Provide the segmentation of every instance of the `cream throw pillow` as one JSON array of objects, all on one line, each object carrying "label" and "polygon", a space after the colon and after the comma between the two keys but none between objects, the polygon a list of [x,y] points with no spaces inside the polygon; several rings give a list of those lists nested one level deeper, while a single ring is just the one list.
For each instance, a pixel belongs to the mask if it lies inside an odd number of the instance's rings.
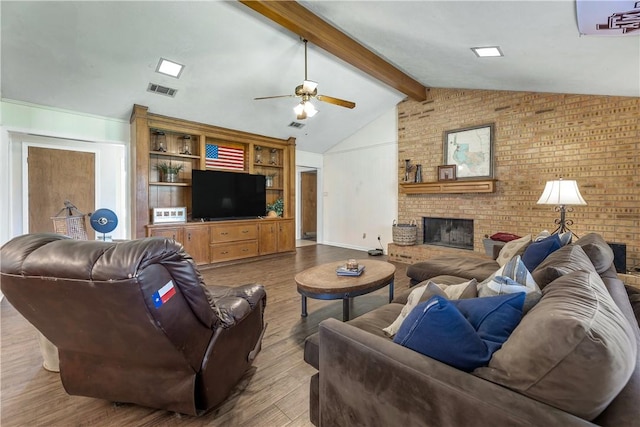
[{"label": "cream throw pillow", "polygon": [[521,254],[529,243],[530,243],[532,238],[530,234],[525,236],[518,239],[507,242],[500,251],[496,261],[500,266],[504,266],[508,261],[516,255]]},{"label": "cream throw pillow", "polygon": [[453,300],[470,298],[477,297],[477,280],[474,278],[467,282],[462,283],[453,285],[447,285],[437,284],[443,290],[446,295],[448,299]]},{"label": "cream throw pillow", "polygon": [[382,329],[386,334],[391,337],[395,335],[405,319],[408,315],[419,303],[424,294],[438,295],[446,297],[446,294],[433,282],[429,281],[426,285],[420,286],[413,290],[409,295],[406,303],[401,312],[394,322],[389,326]]}]

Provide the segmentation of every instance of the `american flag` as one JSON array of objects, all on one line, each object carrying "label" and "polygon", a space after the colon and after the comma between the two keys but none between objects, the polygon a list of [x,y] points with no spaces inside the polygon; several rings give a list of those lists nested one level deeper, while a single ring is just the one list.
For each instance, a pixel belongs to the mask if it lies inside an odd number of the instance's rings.
[{"label": "american flag", "polygon": [[217,168],[237,170],[244,170],[244,150],[241,148],[234,148],[211,144],[206,144],[205,151],[205,164],[207,168]]}]

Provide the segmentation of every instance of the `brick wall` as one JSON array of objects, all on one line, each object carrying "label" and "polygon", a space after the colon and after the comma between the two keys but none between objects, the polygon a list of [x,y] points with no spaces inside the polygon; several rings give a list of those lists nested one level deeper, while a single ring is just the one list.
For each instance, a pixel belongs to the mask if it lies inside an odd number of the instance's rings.
[{"label": "brick wall", "polygon": [[[572,230],[580,236],[590,231],[599,232],[607,241],[625,243],[627,247],[627,267],[640,264],[640,150],[639,124],[640,98],[520,92],[442,89],[431,89],[425,102],[406,100],[398,105],[398,175],[400,183],[404,176],[404,159],[411,159],[411,164],[422,164],[423,181],[436,181],[437,166],[443,164],[443,131],[491,123],[495,123],[494,154],[494,176],[497,180],[495,194],[409,195],[398,193],[398,221],[403,223],[426,216],[475,219],[474,251],[484,253],[483,237],[501,231],[522,235],[555,229],[554,220],[559,217],[551,205],[536,205],[547,180],[562,178],[576,180],[588,206],[578,206],[566,217],[575,221]],[[436,247],[401,247],[391,244],[388,249],[392,260],[412,262],[443,250]],[[421,242],[422,230],[420,226],[417,237]]]}]

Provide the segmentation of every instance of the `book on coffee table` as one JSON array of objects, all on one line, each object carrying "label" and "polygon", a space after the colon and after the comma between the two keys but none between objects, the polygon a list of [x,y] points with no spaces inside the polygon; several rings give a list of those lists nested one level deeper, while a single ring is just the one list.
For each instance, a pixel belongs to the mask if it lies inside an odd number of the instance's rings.
[{"label": "book on coffee table", "polygon": [[345,265],[338,267],[336,270],[337,275],[342,276],[360,276],[366,267],[363,265],[359,265],[357,269],[347,269]]}]

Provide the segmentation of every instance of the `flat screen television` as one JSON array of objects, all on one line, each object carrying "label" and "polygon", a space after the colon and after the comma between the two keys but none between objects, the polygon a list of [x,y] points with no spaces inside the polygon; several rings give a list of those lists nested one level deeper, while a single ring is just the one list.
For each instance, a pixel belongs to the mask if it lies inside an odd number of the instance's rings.
[{"label": "flat screen television", "polygon": [[266,195],[265,176],[232,172],[205,170],[192,170],[192,218],[208,220],[252,218],[265,215],[266,209]]}]

